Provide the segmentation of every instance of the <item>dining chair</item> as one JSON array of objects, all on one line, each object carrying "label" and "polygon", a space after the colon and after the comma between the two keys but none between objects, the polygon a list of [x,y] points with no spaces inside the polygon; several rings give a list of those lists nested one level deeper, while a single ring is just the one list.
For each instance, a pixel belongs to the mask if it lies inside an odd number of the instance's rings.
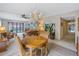
[{"label": "dining chair", "polygon": [[[48,39],[44,38],[41,38],[46,40],[46,42],[42,44],[37,47],[37,53],[40,49],[40,54],[38,55],[42,56],[46,56],[48,53]],[[40,40],[39,38],[38,40]]]},{"label": "dining chair", "polygon": [[25,54],[26,54],[24,49],[22,45],[18,36],[15,36],[16,44],[17,42],[18,46],[20,56],[25,56]]},{"label": "dining chair", "polygon": [[28,48],[30,49],[26,51],[26,50],[23,46],[21,42],[19,37],[17,36],[15,36],[16,42],[17,43],[19,48],[18,47],[20,54],[20,56],[30,56],[28,55],[32,56],[34,53],[36,56],[35,51],[33,54],[33,49],[32,48]]},{"label": "dining chair", "polygon": [[46,43],[39,47],[38,49],[42,50],[41,51],[41,56],[46,56],[48,53],[48,43],[46,41]]}]

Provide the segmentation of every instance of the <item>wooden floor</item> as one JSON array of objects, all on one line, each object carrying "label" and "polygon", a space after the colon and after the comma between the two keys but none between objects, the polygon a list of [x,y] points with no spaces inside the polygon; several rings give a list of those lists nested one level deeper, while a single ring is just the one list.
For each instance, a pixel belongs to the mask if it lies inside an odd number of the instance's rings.
[{"label": "wooden floor", "polygon": [[72,44],[73,43],[75,43],[75,34],[73,33],[68,33],[63,37],[62,41],[63,40]]},{"label": "wooden floor", "polygon": [[[66,48],[58,45],[54,43],[49,41],[48,46],[49,51],[48,56],[76,56],[76,52]],[[0,56],[18,56],[19,54],[18,47],[15,41],[15,39],[11,41],[14,43],[11,44],[7,51],[6,51],[2,53],[0,53]]]}]

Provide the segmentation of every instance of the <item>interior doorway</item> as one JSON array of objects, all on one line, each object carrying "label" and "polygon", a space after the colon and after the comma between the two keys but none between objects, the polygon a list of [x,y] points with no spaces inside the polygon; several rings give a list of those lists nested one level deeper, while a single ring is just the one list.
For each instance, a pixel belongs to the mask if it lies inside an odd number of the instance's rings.
[{"label": "interior doorway", "polygon": [[61,18],[61,39],[69,43],[75,44],[75,19],[73,18],[68,18],[70,17],[64,18],[65,17]]}]

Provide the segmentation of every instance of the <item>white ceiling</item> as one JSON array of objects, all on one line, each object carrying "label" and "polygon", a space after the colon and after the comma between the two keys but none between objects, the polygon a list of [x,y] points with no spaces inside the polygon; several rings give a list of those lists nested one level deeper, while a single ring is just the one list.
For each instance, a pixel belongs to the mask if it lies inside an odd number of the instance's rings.
[{"label": "white ceiling", "polygon": [[71,4],[73,3],[67,4],[69,3],[62,3],[64,4],[60,3],[18,3],[20,4],[16,3],[17,4],[11,3],[0,3],[0,11],[3,11],[17,14],[24,14],[25,13],[29,16],[30,15],[32,11],[37,10],[45,15],[49,16],[47,15],[51,16],[56,15],[63,13],[74,11],[79,10],[79,4],[77,3],[75,3]]},{"label": "white ceiling", "polygon": [[[19,15],[8,13],[4,12],[6,13],[0,12],[0,19],[4,20],[8,19],[6,20],[11,20],[24,21],[28,21],[29,23],[29,19],[25,19],[23,18]],[[31,18],[30,20],[32,21]]]}]

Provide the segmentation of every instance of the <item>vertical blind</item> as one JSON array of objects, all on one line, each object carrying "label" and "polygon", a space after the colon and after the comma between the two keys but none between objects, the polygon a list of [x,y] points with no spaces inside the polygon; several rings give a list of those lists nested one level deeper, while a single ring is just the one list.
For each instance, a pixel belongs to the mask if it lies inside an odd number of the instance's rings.
[{"label": "vertical blind", "polygon": [[23,32],[24,30],[24,23],[12,22],[8,22],[8,29],[11,33],[11,31],[15,33],[19,32]]}]

